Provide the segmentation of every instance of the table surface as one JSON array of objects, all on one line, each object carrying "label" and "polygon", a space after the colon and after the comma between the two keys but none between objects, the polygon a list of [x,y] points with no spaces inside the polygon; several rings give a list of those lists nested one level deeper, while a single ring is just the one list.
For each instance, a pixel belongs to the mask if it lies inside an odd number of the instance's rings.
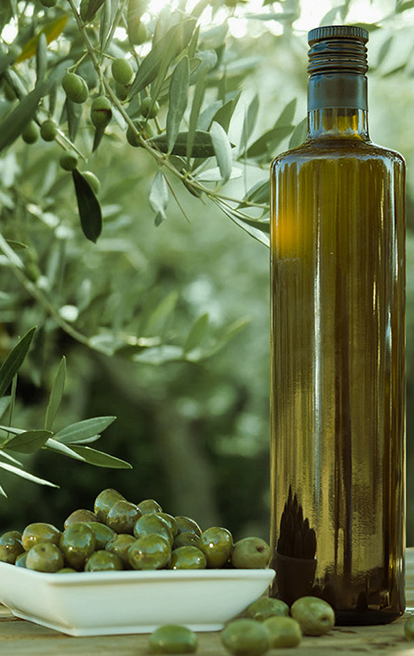
[{"label": "table surface", "polygon": [[[101,656],[148,656],[148,635],[132,635],[93,637],[71,637],[64,634],[15,617],[6,607],[0,605],[0,655],[9,656],[88,656],[92,653]],[[348,656],[362,653],[389,656],[400,654],[407,656],[414,656],[414,642],[405,641],[403,631],[404,623],[409,615],[414,614],[414,547],[407,550],[406,568],[407,608],[406,614],[394,623],[383,626],[351,627],[336,627],[323,637],[305,637],[297,648],[279,649],[268,652],[269,656],[329,656],[338,651],[342,656]],[[197,656],[230,656],[221,644],[219,632],[198,633],[199,641]]]}]

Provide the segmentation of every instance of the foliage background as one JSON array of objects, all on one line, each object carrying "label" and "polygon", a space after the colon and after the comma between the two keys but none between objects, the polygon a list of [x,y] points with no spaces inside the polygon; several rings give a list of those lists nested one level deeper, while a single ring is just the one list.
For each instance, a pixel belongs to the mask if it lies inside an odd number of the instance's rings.
[{"label": "foliage background", "polygon": [[[93,171],[102,182],[98,196],[103,214],[103,232],[96,244],[86,240],[80,228],[71,176],[59,167],[60,145],[40,140],[30,147],[19,138],[0,154],[0,192],[2,235],[29,246],[16,252],[25,265],[21,276],[4,253],[1,257],[0,354],[4,360],[18,336],[36,324],[35,344],[19,375],[14,415],[21,428],[40,427],[60,357],[66,355],[68,376],[65,395],[57,419],[57,428],[96,415],[115,415],[119,418],[103,433],[102,448],[134,465],[132,471],[97,468],[44,451],[22,457],[31,472],[61,485],[59,489],[37,486],[5,473],[2,480],[10,498],[0,498],[0,528],[22,527],[30,521],[50,521],[59,525],[75,507],[92,507],[95,495],[105,487],[115,487],[131,500],[155,497],[168,512],[193,516],[204,526],[222,524],[239,536],[255,533],[267,539],[269,527],[268,422],[268,250],[216,208],[214,193],[242,200],[257,181],[266,182],[271,158],[301,136],[306,109],[307,30],[319,23],[369,23],[369,62],[370,129],[372,140],[402,152],[411,172],[414,155],[414,140],[412,128],[414,3],[409,0],[353,1],[213,2],[205,3],[200,41],[202,51],[215,50],[221,63],[205,79],[205,106],[240,95],[228,129],[239,178],[207,184],[214,197],[195,198],[174,175],[169,180],[185,216],[170,191],[164,219],[158,227],[153,224],[159,208],[151,192],[159,166],[150,152],[129,146],[118,121],[112,121],[98,149],[90,155],[93,131],[85,108],[75,143],[88,155],[81,168]],[[52,69],[72,51],[83,51],[68,1],[59,0],[56,9],[46,11],[39,2],[6,1],[0,10],[4,53],[25,42],[58,12],[71,16],[61,36],[49,49],[47,64]],[[414,466],[414,351],[411,337],[414,325],[414,254],[413,177],[408,176],[407,289],[407,452],[409,473]],[[267,133],[283,115],[281,139],[267,137],[258,155],[243,159],[245,117],[257,105],[249,145]],[[414,543],[414,480],[408,475],[407,542]],[[163,18],[162,4],[153,2],[143,17],[150,31]],[[35,82],[36,57],[13,67],[31,85]],[[0,122],[17,103],[8,99],[4,78],[0,91]],[[111,41],[110,56],[126,56],[125,32]],[[182,349],[196,321],[196,338],[190,353]],[[146,339],[152,348],[132,346],[124,336]],[[172,8],[189,13],[196,3],[177,2]],[[101,349],[112,340],[123,347],[108,355]],[[168,110],[168,97],[161,106],[160,126]],[[94,78],[92,68],[84,63],[83,76]],[[139,51],[144,56],[151,50],[149,41]],[[45,100],[43,120],[51,106]],[[57,104],[62,103],[62,91],[58,89]]]}]

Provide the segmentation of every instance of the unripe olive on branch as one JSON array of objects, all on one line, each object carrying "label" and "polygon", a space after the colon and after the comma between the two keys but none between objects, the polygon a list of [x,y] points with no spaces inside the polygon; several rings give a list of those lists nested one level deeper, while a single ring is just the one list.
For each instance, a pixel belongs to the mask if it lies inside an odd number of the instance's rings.
[{"label": "unripe olive on branch", "polygon": [[59,161],[61,168],[65,170],[66,171],[72,171],[77,168],[78,163],[78,159],[77,156],[72,153],[63,153],[60,157]]},{"label": "unripe olive on branch", "polygon": [[68,98],[72,101],[79,104],[83,103],[87,100],[89,93],[87,85],[84,79],[80,76],[74,73],[66,73],[62,80],[62,86]]},{"label": "unripe olive on branch", "polygon": [[129,87],[126,85],[120,84],[116,81],[115,88],[115,92],[118,99],[122,101],[126,100],[128,96],[129,91]]},{"label": "unripe olive on branch", "polygon": [[93,124],[96,128],[104,129],[108,125],[111,120],[112,116],[112,111],[111,104],[108,98],[104,96],[99,96],[93,100],[91,107],[90,113],[90,117]]},{"label": "unripe olive on branch", "polygon": [[128,27],[128,34],[131,44],[136,45],[141,45],[147,41],[149,37],[147,28],[145,24],[141,21]]},{"label": "unripe olive on branch", "polygon": [[46,119],[42,124],[40,128],[40,135],[43,140],[49,142],[54,140],[57,132],[57,127],[55,122],[51,119]]},{"label": "unripe olive on branch", "polygon": [[37,125],[34,121],[30,121],[23,130],[21,134],[23,141],[28,144],[33,144],[38,140],[39,136],[39,129]]},{"label": "unripe olive on branch", "polygon": [[153,101],[149,96],[142,101],[140,105],[139,110],[142,116],[146,118],[154,118],[158,115],[160,107],[157,101],[153,102]]},{"label": "unripe olive on branch", "polygon": [[39,0],[41,5],[47,8],[49,8],[53,7],[57,4],[57,0]]},{"label": "unripe olive on branch", "polygon": [[126,60],[122,58],[118,58],[112,61],[111,68],[112,76],[116,82],[122,85],[126,85],[130,82],[133,75],[133,70],[131,64]]},{"label": "unripe olive on branch", "polygon": [[[144,139],[149,138],[153,136],[153,132],[149,125],[145,123],[145,128],[142,121],[136,118],[133,122],[137,129],[141,134]],[[138,147],[141,145],[136,134],[130,126],[127,127],[126,137],[129,144],[134,147]]]}]

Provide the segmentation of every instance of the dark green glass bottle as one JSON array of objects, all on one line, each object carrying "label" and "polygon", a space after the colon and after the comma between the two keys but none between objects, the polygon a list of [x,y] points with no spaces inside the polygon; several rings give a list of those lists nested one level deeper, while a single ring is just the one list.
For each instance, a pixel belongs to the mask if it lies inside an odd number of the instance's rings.
[{"label": "dark green glass bottle", "polygon": [[405,430],[405,164],[400,154],[374,145],[368,137],[366,30],[352,26],[319,27],[309,33],[308,135],[304,144],[277,157],[271,166],[271,496],[273,564],[277,572],[273,594],[289,602],[308,593],[324,598],[334,606],[338,624],[373,624],[390,622],[404,612]]}]

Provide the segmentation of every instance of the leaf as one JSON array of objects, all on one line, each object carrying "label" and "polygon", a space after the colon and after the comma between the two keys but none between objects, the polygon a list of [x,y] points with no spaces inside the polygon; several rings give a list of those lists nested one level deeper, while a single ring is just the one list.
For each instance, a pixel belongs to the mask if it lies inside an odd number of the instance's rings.
[{"label": "leaf", "polygon": [[194,144],[196,129],[205,93],[205,79],[207,74],[207,70],[206,68],[197,80],[195,87],[191,109],[189,123],[189,130],[187,135],[186,152],[185,154],[188,160],[190,159]]},{"label": "leaf", "polygon": [[20,368],[29,350],[36,329],[34,326],[25,334],[12,350],[3,364],[0,369],[0,397],[4,396],[11,383],[14,376]]},{"label": "leaf", "polygon": [[68,134],[70,141],[74,142],[75,140],[80,122],[82,111],[82,105],[78,103],[75,103],[67,97],[66,97],[62,113],[62,119],[66,117],[68,125]]},{"label": "leaf", "polygon": [[256,94],[250,103],[248,107],[243,121],[242,133],[242,138],[244,149],[246,149],[248,141],[255,127],[259,109],[260,103],[258,94]]},{"label": "leaf", "polygon": [[78,460],[84,460],[80,455],[70,448],[64,444],[55,440],[54,438],[50,438],[44,443],[44,448],[55,451],[60,454]]},{"label": "leaf", "polygon": [[295,98],[287,104],[282,111],[277,120],[274,126],[275,128],[283,126],[291,126],[295,116],[296,110],[297,99]]},{"label": "leaf", "polygon": [[175,68],[171,77],[169,96],[169,105],[166,122],[167,142],[168,152],[172,152],[187,105],[188,101],[189,77],[190,73],[189,66],[189,60],[186,55],[180,61]]},{"label": "leaf", "polygon": [[0,152],[12,144],[16,140],[23,130],[26,125],[33,119],[40,101],[43,96],[47,93],[50,87],[49,81],[47,80],[36,85],[34,89],[20,100],[18,105],[14,108],[0,124]]},{"label": "leaf", "polygon": [[96,466],[121,469],[132,469],[132,465],[125,461],[100,451],[84,446],[74,446],[73,449],[77,454],[83,458],[85,462]]},{"label": "leaf", "polygon": [[289,149],[294,148],[302,144],[306,137],[307,133],[307,118],[304,118],[295,128],[289,142]]},{"label": "leaf", "polygon": [[276,147],[288,136],[293,132],[294,128],[293,126],[281,126],[279,127],[275,127],[267,131],[252,144],[242,156],[246,156],[253,159],[260,158],[264,156],[270,156]]},{"label": "leaf", "polygon": [[96,434],[100,433],[115,421],[116,417],[114,416],[104,416],[83,420],[75,423],[61,430],[54,435],[55,440],[65,444],[77,443],[95,436]]},{"label": "leaf", "polygon": [[162,171],[158,171],[151,186],[149,196],[149,202],[152,209],[161,220],[166,220],[166,210],[168,202],[168,188],[165,177]]},{"label": "leaf", "polygon": [[80,16],[84,22],[91,22],[95,17],[100,8],[104,4],[105,0],[81,0],[80,9]]},{"label": "leaf", "polygon": [[7,449],[9,450],[27,454],[33,453],[41,448],[51,436],[52,432],[48,430],[30,430],[21,433],[13,437],[4,444],[2,445],[2,449]]},{"label": "leaf", "polygon": [[214,201],[223,212],[235,223],[258,241],[268,247],[270,246],[269,231],[269,221],[256,221],[245,215],[239,211],[225,204],[217,199]]},{"label": "leaf", "polygon": [[224,129],[219,123],[213,121],[210,132],[217,161],[224,182],[228,181],[230,177],[232,168],[232,152],[230,143],[227,135]]},{"label": "leaf", "polygon": [[214,116],[213,120],[222,126],[226,133],[228,132],[230,124],[232,118],[241,94],[237,94],[234,98],[232,98],[221,106],[217,111]]},{"label": "leaf", "polygon": [[38,484],[46,485],[51,487],[58,488],[59,486],[52,483],[46,480],[33,475],[27,472],[12,465],[6,463],[0,462],[0,468],[4,469],[25,479]]},{"label": "leaf", "polygon": [[0,400],[0,417],[1,419],[9,407],[11,400],[11,396],[3,396]]},{"label": "leaf", "polygon": [[91,241],[95,243],[100,235],[102,230],[102,214],[99,202],[89,183],[76,168],[72,173],[76,194],[81,225],[85,236]]},{"label": "leaf", "polygon": [[250,188],[247,193],[245,199],[253,203],[264,204],[264,203],[269,204],[270,194],[270,179],[268,178],[264,181],[260,181]]},{"label": "leaf", "polygon": [[397,13],[401,13],[405,11],[414,7],[414,0],[408,0],[405,2],[399,2],[395,8],[395,12]]},{"label": "leaf", "polygon": [[132,361],[144,364],[159,365],[171,362],[181,362],[184,358],[183,348],[179,346],[167,344],[164,344],[158,347],[150,348],[143,352],[132,356]]},{"label": "leaf", "polygon": [[189,42],[195,27],[196,21],[192,19],[182,21],[172,26],[165,35],[158,40],[152,48],[148,55],[144,58],[139,68],[136,76],[130,87],[129,94],[130,98],[154,81],[158,75],[160,68],[168,62],[167,66],[171,63],[180,52],[182,52]]},{"label": "leaf", "polygon": [[43,80],[45,76],[47,67],[47,42],[45,33],[40,33],[39,38],[37,43],[36,54],[36,79],[38,83]]},{"label": "leaf", "polygon": [[[197,130],[194,134],[194,142],[191,150],[190,157],[205,158],[214,156],[215,152],[212,140],[211,134],[205,131]],[[185,156],[187,153],[187,146],[188,132],[180,132],[177,137],[172,153],[181,156]],[[162,134],[150,140],[149,145],[157,147],[161,152],[168,153],[168,145],[166,135]]]},{"label": "leaf", "polygon": [[30,39],[25,45],[15,62],[17,64],[36,55],[37,45],[41,34],[45,34],[47,44],[50,44],[54,40],[58,38],[63,31],[64,28],[68,19],[68,15],[62,15],[43,26],[39,33]]},{"label": "leaf", "polygon": [[63,395],[66,377],[66,360],[63,355],[50,393],[45,419],[45,430],[51,430],[61,402]]},{"label": "leaf", "polygon": [[197,319],[191,328],[187,337],[184,347],[184,352],[185,354],[194,349],[198,347],[202,342],[207,332],[209,324],[209,313],[204,313]]}]

